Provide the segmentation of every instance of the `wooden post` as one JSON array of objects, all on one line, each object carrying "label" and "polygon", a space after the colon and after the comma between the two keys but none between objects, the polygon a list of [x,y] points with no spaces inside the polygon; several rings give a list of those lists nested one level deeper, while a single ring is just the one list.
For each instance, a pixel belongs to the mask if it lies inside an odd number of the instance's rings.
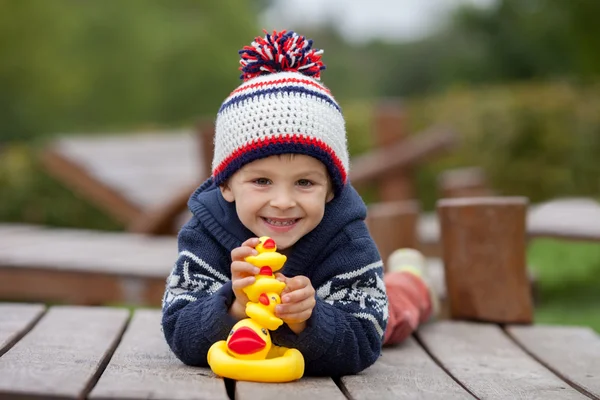
[{"label": "wooden post", "polygon": [[370,205],[368,210],[367,223],[370,232],[377,246],[385,266],[387,268],[387,259],[394,250],[405,247],[413,248],[417,248],[418,243],[417,232],[417,226],[419,211],[418,203],[414,201],[397,201],[393,202],[383,202]]},{"label": "wooden post", "polygon": [[[389,100],[377,105],[375,112],[375,143],[378,148],[383,148],[399,142],[405,139],[406,135],[405,120],[405,115],[402,108],[397,101]],[[382,177],[379,183],[379,195],[380,201],[391,201],[413,199],[415,194],[412,171],[405,168],[396,171],[388,176]]]},{"label": "wooden post", "polygon": [[501,323],[532,323],[532,298],[525,265],[525,248],[526,240],[525,231],[527,199],[522,197],[484,197],[478,198],[448,199],[440,200],[437,205],[440,222],[446,283],[447,287],[451,318],[479,320]]}]

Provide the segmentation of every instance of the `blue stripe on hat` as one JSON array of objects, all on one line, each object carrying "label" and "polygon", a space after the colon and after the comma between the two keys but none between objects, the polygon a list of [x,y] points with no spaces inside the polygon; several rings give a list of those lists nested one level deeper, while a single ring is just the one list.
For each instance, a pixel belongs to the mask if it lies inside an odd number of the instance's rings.
[{"label": "blue stripe on hat", "polygon": [[218,112],[220,113],[226,109],[249,98],[257,96],[266,95],[277,93],[284,93],[288,92],[304,94],[322,99],[334,107],[341,113],[342,111],[339,105],[327,95],[303,87],[295,86],[284,86],[282,87],[278,87],[266,89],[258,90],[254,92],[236,96],[222,104]]}]

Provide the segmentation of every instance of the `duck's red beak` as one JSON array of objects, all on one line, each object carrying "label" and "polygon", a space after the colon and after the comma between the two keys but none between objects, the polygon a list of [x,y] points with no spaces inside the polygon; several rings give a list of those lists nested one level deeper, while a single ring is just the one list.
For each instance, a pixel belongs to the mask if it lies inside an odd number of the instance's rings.
[{"label": "duck's red beak", "polygon": [[275,242],[273,239],[269,238],[263,244],[263,248],[268,249],[273,249],[277,246],[275,246]]},{"label": "duck's red beak", "polygon": [[268,295],[266,293],[262,293],[259,297],[259,302],[264,305],[269,305],[270,303],[270,301]]},{"label": "duck's red beak", "polygon": [[228,348],[232,351],[238,354],[253,354],[265,348],[266,343],[255,331],[248,327],[241,327],[235,331],[229,340],[228,344]]}]

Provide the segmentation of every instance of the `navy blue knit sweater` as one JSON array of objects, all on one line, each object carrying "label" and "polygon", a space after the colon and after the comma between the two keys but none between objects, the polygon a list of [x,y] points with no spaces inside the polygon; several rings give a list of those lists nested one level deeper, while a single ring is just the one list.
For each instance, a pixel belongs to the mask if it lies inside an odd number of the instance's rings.
[{"label": "navy blue knit sweater", "polygon": [[[375,362],[380,354],[388,314],[386,293],[382,278],[382,261],[364,222],[366,207],[357,192],[348,183],[339,195],[327,204],[323,219],[319,225],[294,245],[281,272],[288,277],[303,275],[308,277],[316,291],[316,305],[304,331],[297,335],[285,324],[271,333],[274,344],[299,349],[305,358],[305,375],[339,376],[358,373]],[[231,251],[254,234],[244,227],[238,219],[234,205],[223,198],[217,186],[209,179],[192,195],[188,204],[194,216],[179,232],[179,255],[168,281],[163,302],[162,326],[167,341],[174,354],[187,365],[207,366],[207,353],[210,346],[217,341],[225,339],[236,321],[227,312],[234,299],[230,278]]]}]

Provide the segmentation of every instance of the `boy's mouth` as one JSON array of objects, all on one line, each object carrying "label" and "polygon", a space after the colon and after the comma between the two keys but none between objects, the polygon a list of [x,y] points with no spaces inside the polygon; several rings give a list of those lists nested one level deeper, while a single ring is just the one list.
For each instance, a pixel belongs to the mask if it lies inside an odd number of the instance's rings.
[{"label": "boy's mouth", "polygon": [[297,223],[300,219],[299,218],[281,219],[276,219],[264,217],[261,218],[266,222],[266,223],[275,227],[288,227],[292,226]]}]

